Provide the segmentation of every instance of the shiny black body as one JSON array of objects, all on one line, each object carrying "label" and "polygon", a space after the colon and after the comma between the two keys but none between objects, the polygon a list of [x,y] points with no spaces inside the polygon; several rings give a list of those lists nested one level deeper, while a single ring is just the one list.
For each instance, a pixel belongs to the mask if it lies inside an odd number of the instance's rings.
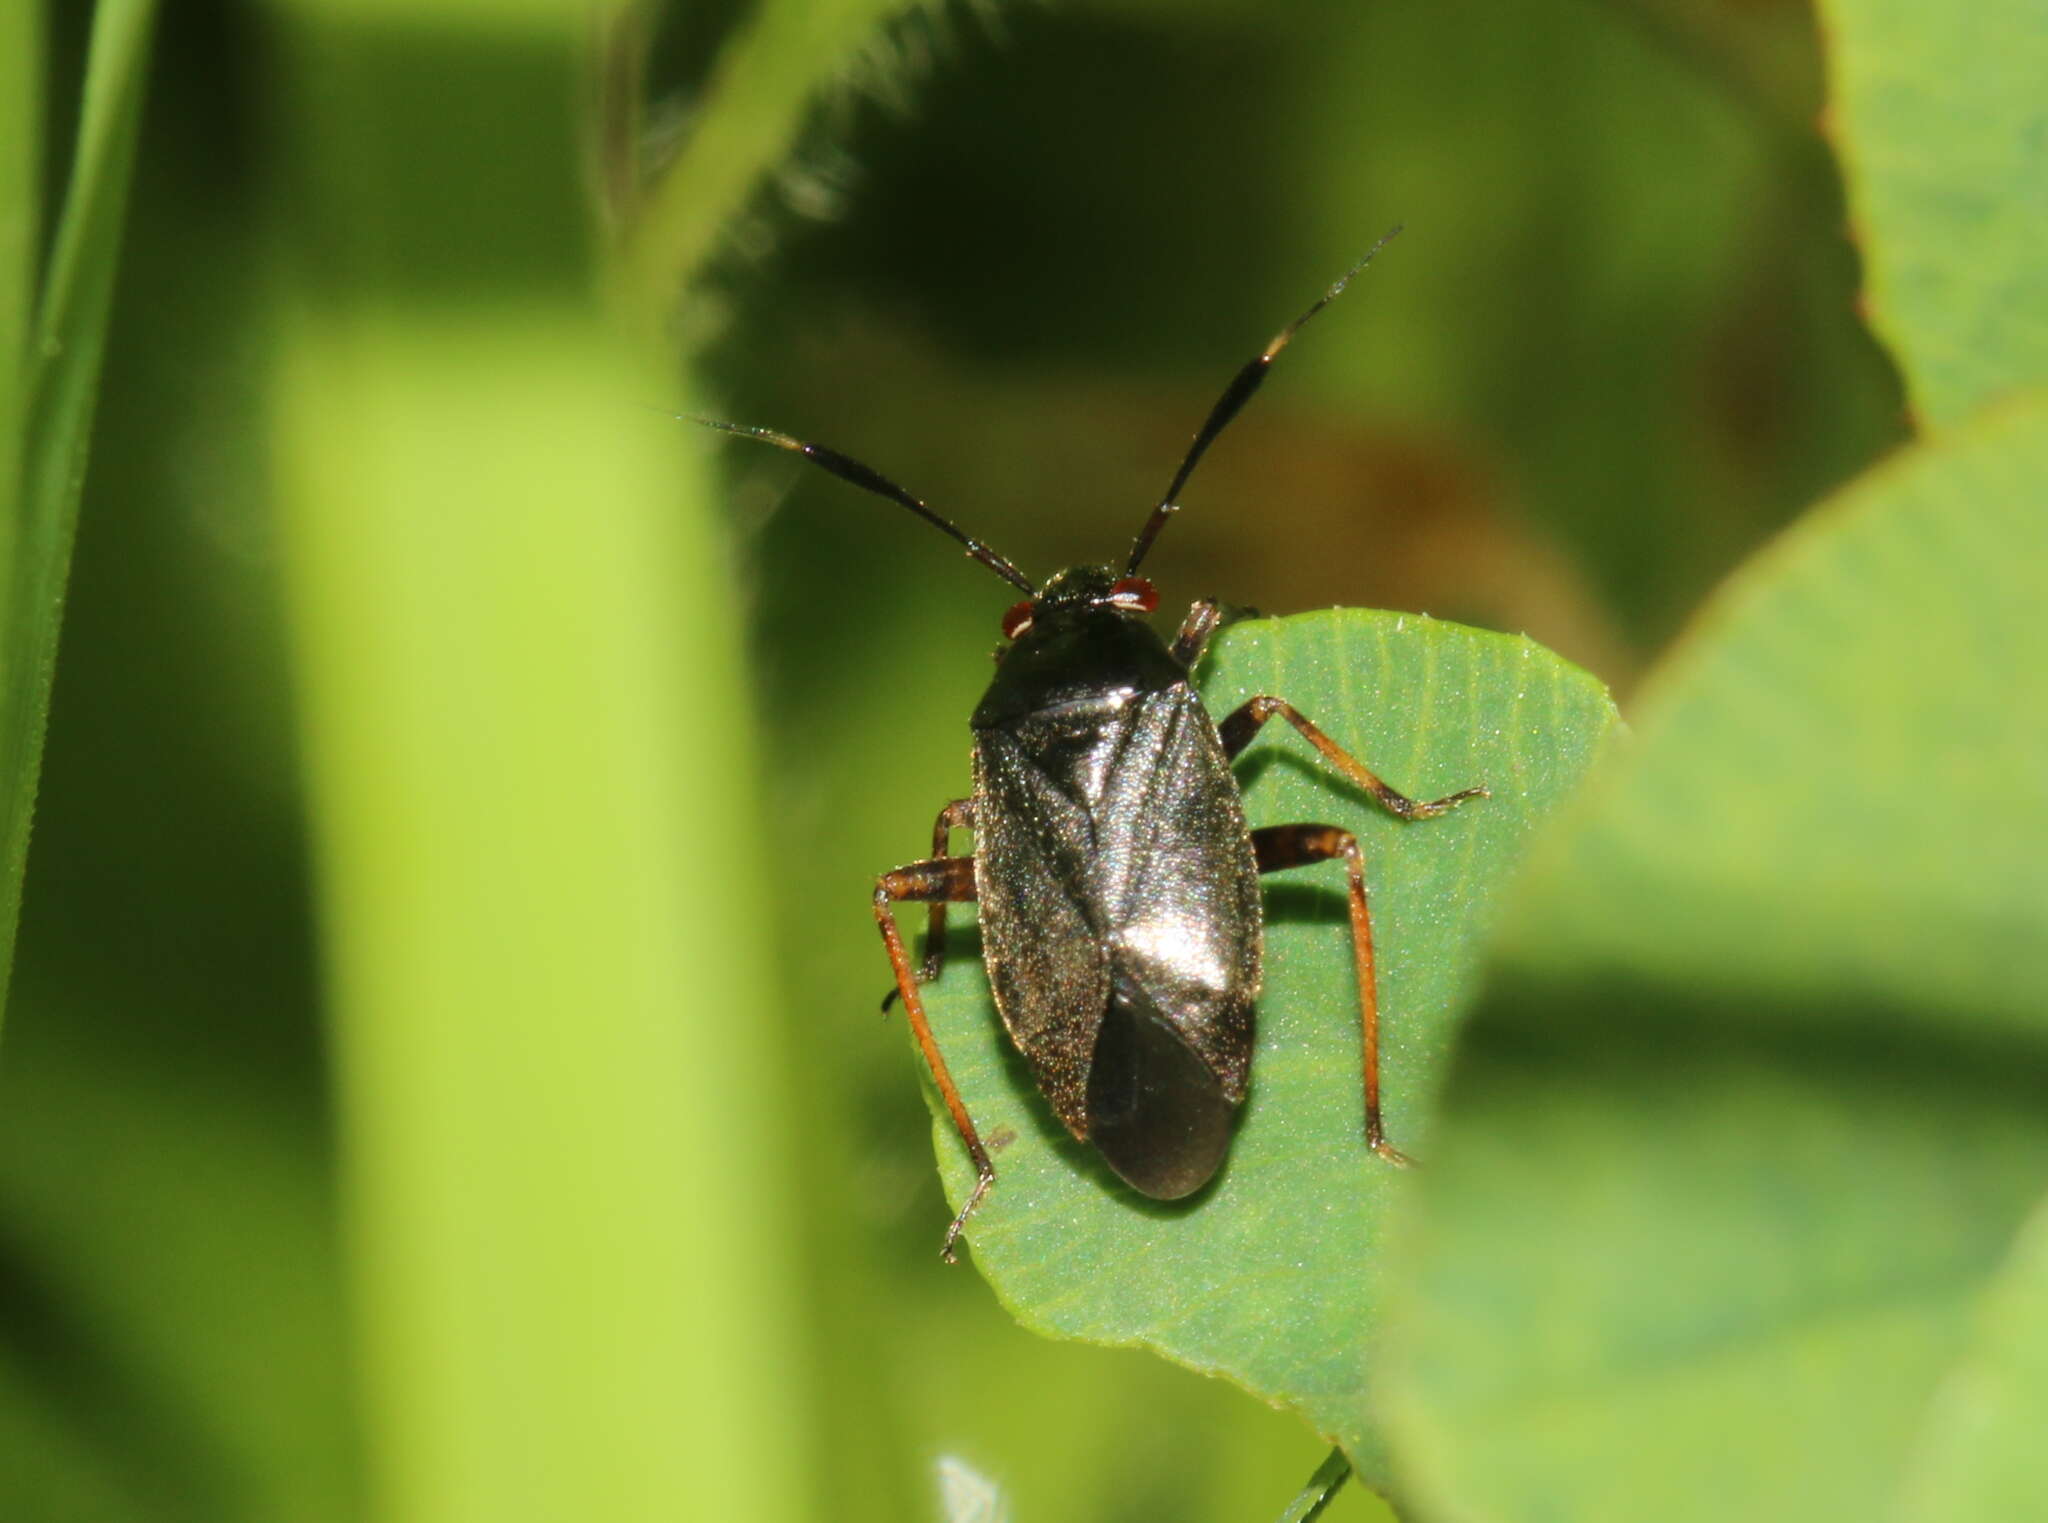
[{"label": "shiny black body", "polygon": [[1257,866],[1237,785],[1215,726],[1174,655],[1140,614],[1089,596],[1110,586],[1111,573],[1100,571],[1058,578],[1038,600],[1031,625],[1005,653],[973,720],[976,845],[974,871],[985,959],[999,1013],[1055,1113],[1075,1137],[1092,1142],[1121,1177],[1146,1195],[1169,1200],[1189,1194],[1214,1175],[1228,1147],[1235,1110],[1245,1098],[1260,978],[1261,906]]}]

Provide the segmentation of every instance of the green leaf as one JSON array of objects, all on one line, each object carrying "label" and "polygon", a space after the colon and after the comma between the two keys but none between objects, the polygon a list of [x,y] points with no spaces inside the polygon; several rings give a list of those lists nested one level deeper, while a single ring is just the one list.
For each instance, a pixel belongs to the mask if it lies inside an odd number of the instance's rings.
[{"label": "green leaf", "polygon": [[2048,1517],[2048,1468],[2041,1463],[2039,1437],[2048,1430],[2048,1199],[2033,1212],[2005,1266],[1982,1297],[1973,1344],[1936,1393],[1908,1485],[1906,1516],[1913,1523],[2004,1523],[2011,1519]]},{"label": "green leaf", "polygon": [[[10,980],[23,881],[87,444],[111,305],[155,15],[151,0],[103,0],[94,13],[71,176],[57,225],[33,330],[34,352],[0,356],[27,378],[26,422],[7,420],[22,440],[17,470],[0,481],[0,604],[0,853],[0,1005]],[[35,182],[32,173],[14,186],[21,194]],[[12,465],[11,451],[0,450],[0,460]]]},{"label": "green leaf", "polygon": [[1445,1100],[1442,1145],[1406,1246],[1416,1260],[1386,1408],[1406,1488],[1433,1517],[1605,1522],[1893,1517],[1901,1476],[1942,1378],[1965,1351],[1974,1306],[2048,1174],[2048,1024],[2040,997],[2048,982],[2048,626],[2039,616],[2039,568],[2048,562],[2048,410],[2036,404],[1898,456],[1773,546],[1726,589],[1644,701],[1636,740],[1585,794],[1524,879]]},{"label": "green leaf", "polygon": [[[1138,1197],[1057,1124],[1003,1035],[976,958],[956,955],[929,999],[934,1030],[970,1111],[995,1150],[996,1184],[967,1229],[976,1263],[1015,1317],[1044,1334],[1149,1347],[1194,1369],[1228,1376],[1267,1401],[1293,1407],[1349,1453],[1368,1482],[1384,1482],[1385,1461],[1368,1413],[1368,1387],[1380,1326],[1378,1281],[1387,1204],[1407,1177],[1363,1147],[1357,995],[1340,867],[1333,864],[1272,879],[1267,892],[1266,981],[1250,1098],[1222,1177],[1188,1202],[1161,1204]],[[1336,778],[1285,724],[1270,723],[1239,764],[1251,823],[1324,822],[1354,829],[1365,850],[1377,941],[1388,1133],[1400,1148],[1430,1157],[1430,1106],[1498,891],[1536,822],[1575,786],[1614,716],[1604,689],[1531,642],[1396,613],[1334,611],[1228,629],[1200,675],[1206,703],[1219,716],[1257,692],[1283,695],[1400,790],[1425,798],[1484,783],[1494,794],[1438,819],[1403,825]],[[936,1148],[955,1207],[974,1178],[961,1143],[934,1097]]]},{"label": "green leaf", "polygon": [[1913,401],[1928,423],[1950,425],[2004,392],[2048,381],[2048,271],[2039,255],[2048,238],[2048,33],[2038,0],[1992,0],[1970,5],[1931,5],[1915,0],[1823,0],[1836,138],[1866,259],[1870,320],[1898,357]]}]

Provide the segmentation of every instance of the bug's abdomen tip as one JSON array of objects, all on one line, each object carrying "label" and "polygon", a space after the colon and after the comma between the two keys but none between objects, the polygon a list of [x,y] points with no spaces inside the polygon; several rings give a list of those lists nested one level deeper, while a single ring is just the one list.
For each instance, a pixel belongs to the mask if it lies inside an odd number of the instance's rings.
[{"label": "bug's abdomen tip", "polygon": [[1224,1093],[1222,1081],[1196,1053],[1146,1005],[1113,996],[1098,1035],[1088,1080],[1089,1139],[1119,1176],[1141,1193],[1159,1200],[1179,1199],[1200,1189],[1217,1172],[1229,1147],[1237,1107]]}]

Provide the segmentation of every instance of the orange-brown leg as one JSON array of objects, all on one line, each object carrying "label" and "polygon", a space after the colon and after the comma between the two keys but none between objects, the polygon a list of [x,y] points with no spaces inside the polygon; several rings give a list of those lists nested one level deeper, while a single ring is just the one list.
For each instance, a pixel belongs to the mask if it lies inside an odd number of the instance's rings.
[{"label": "orange-brown leg", "polygon": [[873,895],[874,910],[911,1028],[943,1100],[978,1172],[976,1185],[948,1229],[942,1244],[942,1259],[955,1263],[954,1248],[967,1220],[994,1181],[993,1166],[943,1060],[923,1010],[918,985],[893,914],[893,904],[902,901],[925,901],[937,906],[950,902],[969,902],[976,898],[972,858],[942,856],[908,865],[880,877]]},{"label": "orange-brown leg", "polygon": [[[950,832],[956,828],[973,828],[975,823],[975,802],[971,797],[952,801],[943,807],[936,817],[933,834],[932,860],[950,859]],[[918,982],[925,983],[935,981],[943,971],[947,933],[944,900],[936,900],[930,905],[927,934],[926,954],[918,974]],[[886,1013],[898,998],[898,990],[892,986],[881,1000],[880,1008]]]},{"label": "orange-brown leg", "polygon": [[1422,819],[1440,815],[1470,798],[1490,796],[1483,786],[1464,789],[1440,799],[1424,802],[1413,801],[1381,780],[1284,699],[1266,695],[1254,696],[1223,720],[1218,728],[1227,755],[1235,759],[1267,720],[1277,715],[1287,720],[1332,765],[1371,796],[1389,812],[1403,819]]},{"label": "orange-brown leg", "polygon": [[1353,833],[1331,826],[1306,824],[1269,826],[1251,832],[1259,872],[1279,871],[1341,857],[1346,867],[1363,1040],[1363,1072],[1366,1142],[1375,1153],[1400,1166],[1412,1162],[1385,1138],[1380,1099],[1378,1005],[1373,940],[1361,850]]},{"label": "orange-brown leg", "polygon": [[[1290,825],[1264,828],[1251,833],[1261,873],[1342,857],[1346,863],[1362,1028],[1366,1140],[1374,1152],[1403,1165],[1410,1161],[1386,1140],[1381,1116],[1379,1081],[1378,1003],[1372,932],[1361,850],[1353,833],[1332,826]],[[1277,715],[1287,720],[1330,763],[1390,813],[1406,821],[1438,816],[1472,798],[1489,796],[1485,787],[1471,787],[1433,801],[1416,802],[1385,783],[1285,700],[1266,694],[1253,697],[1221,721],[1219,732],[1227,755],[1236,758],[1266,721]]]},{"label": "orange-brown leg", "polygon": [[[933,860],[950,859],[950,836],[954,828],[973,828],[975,823],[975,801],[971,798],[950,801],[938,814],[934,824],[931,855]],[[943,972],[946,941],[946,900],[934,900],[929,907],[926,954],[919,973],[920,982],[934,982]]]}]

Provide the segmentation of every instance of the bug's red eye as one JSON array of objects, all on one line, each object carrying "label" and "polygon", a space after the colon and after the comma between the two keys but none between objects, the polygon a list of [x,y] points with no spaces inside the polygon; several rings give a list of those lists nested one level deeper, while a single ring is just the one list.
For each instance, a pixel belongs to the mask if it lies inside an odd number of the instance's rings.
[{"label": "bug's red eye", "polygon": [[1154,611],[1158,604],[1158,594],[1154,585],[1144,578],[1135,576],[1121,579],[1113,585],[1110,591],[1111,600],[1147,613]]},{"label": "bug's red eye", "polygon": [[1013,605],[1005,614],[1002,621],[1002,633],[1006,639],[1015,640],[1030,627],[1033,619],[1034,605],[1031,599],[1024,599]]}]

